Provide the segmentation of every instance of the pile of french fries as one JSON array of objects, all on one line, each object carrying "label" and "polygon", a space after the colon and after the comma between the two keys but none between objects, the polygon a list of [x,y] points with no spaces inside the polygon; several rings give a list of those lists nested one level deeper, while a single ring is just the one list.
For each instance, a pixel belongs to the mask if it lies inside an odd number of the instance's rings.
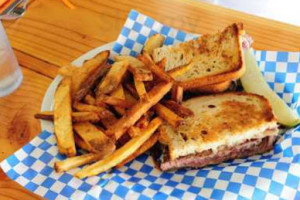
[{"label": "pile of french fries", "polygon": [[[66,155],[67,159],[55,163],[54,167],[57,172],[63,172],[83,165],[87,165],[74,175],[79,178],[83,178],[101,173],[115,167],[119,168],[150,149],[157,141],[160,136],[158,129],[162,123],[168,123],[175,128],[180,124],[184,117],[192,116],[193,112],[182,106],[183,90],[174,78],[189,69],[191,64],[167,72],[163,70],[165,59],[158,63],[154,63],[150,55],[153,49],[160,47],[164,41],[164,37],[155,33],[146,43],[142,52],[137,58],[129,56],[116,56],[112,65],[107,63],[110,53],[109,51],[103,51],[93,58],[87,61],[79,68],[70,65],[61,68],[58,73],[64,77],[55,93],[54,111],[45,111],[37,113],[35,118],[54,121],[54,129],[59,153]],[[86,154],[78,155],[77,149],[82,149]],[[170,91],[171,95],[167,95]]]}]

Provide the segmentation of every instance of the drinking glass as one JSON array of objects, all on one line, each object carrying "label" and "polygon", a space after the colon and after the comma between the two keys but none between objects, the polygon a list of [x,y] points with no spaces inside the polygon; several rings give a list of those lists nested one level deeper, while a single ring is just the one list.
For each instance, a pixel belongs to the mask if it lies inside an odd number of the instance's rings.
[{"label": "drinking glass", "polygon": [[0,97],[2,97],[7,95],[11,93],[18,88],[22,81],[23,76],[21,71],[17,60],[10,45],[7,37],[3,27],[0,20]]}]

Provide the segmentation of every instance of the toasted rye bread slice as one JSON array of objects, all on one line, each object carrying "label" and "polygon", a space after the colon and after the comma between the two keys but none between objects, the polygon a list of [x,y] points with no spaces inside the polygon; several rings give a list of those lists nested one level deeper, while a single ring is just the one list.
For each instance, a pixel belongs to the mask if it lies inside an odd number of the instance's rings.
[{"label": "toasted rye bread slice", "polygon": [[278,135],[277,122],[268,100],[261,96],[253,94],[236,92],[218,94],[198,97],[190,99],[181,104],[194,112],[194,116],[185,118],[180,126],[175,129],[169,125],[165,124],[160,127],[160,133],[159,142],[167,146],[169,153],[169,160],[173,160],[180,157],[203,152],[206,150],[212,150],[212,152],[216,152],[221,148],[225,146],[231,147],[255,138],[262,138],[271,135]]},{"label": "toasted rye bread slice", "polygon": [[152,55],[154,62],[158,62],[164,58],[166,58],[166,64],[164,69],[168,71],[180,66],[193,62],[194,66],[183,74],[175,78],[185,90],[198,88],[204,86],[240,78],[245,71],[245,68],[240,37],[244,32],[241,24],[236,24],[234,23],[226,28],[221,32],[211,35],[204,35],[194,40],[171,46],[165,46],[154,50]]}]

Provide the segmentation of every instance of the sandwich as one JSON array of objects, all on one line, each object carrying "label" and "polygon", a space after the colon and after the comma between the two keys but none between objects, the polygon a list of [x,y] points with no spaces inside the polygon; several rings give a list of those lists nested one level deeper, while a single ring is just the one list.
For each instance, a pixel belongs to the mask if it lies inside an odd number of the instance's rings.
[{"label": "sandwich", "polygon": [[[224,91],[230,86],[230,81],[240,78],[245,71],[245,65],[242,52],[242,41],[241,36],[244,34],[243,25],[234,23],[226,28],[222,31],[215,34],[205,35],[193,40],[170,46],[164,46],[153,50],[152,57],[155,63],[158,63],[165,59],[165,63],[164,70],[168,72],[169,71],[175,70],[189,64],[193,65],[188,70],[175,78],[176,81],[186,90],[200,92],[212,92],[212,93]],[[211,88],[208,91],[207,88]]]},{"label": "sandwich", "polygon": [[159,155],[159,161],[160,167],[163,171],[187,167],[198,168],[220,163],[230,159],[241,158],[263,153],[271,150],[278,136],[278,130],[276,118],[267,99],[262,96],[254,94],[239,92],[231,92],[227,93],[217,94],[207,96],[203,96],[190,99],[181,104],[194,112],[194,116],[186,117],[179,126],[175,128],[165,123],[159,128],[159,148],[155,148]]}]

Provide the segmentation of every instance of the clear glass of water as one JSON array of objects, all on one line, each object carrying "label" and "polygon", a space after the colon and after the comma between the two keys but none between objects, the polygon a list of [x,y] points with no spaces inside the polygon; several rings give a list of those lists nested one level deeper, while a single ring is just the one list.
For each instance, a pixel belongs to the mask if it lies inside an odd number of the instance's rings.
[{"label": "clear glass of water", "polygon": [[7,95],[11,93],[18,88],[22,81],[23,76],[21,71],[17,60],[10,45],[7,37],[3,27],[0,20],[0,97],[2,97]]}]

